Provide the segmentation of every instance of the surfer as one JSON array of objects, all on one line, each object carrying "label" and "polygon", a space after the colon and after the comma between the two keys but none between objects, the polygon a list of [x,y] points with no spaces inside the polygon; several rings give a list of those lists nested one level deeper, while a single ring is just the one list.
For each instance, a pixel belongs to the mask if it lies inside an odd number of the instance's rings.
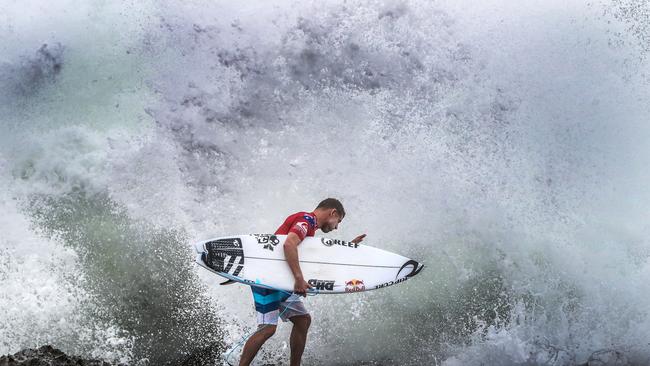
[{"label": "surfer", "polygon": [[[295,279],[294,294],[290,295],[280,291],[251,286],[257,314],[258,329],[245,343],[239,365],[248,366],[264,343],[275,333],[279,317],[284,321],[290,320],[293,324],[290,339],[291,354],[290,359],[290,366],[299,366],[306,342],[307,333],[311,322],[311,318],[304,305],[300,300],[300,296],[306,296],[307,290],[311,287],[304,279],[299,263],[297,247],[307,236],[314,236],[315,231],[319,229],[326,233],[337,229],[345,215],[345,211],[340,201],[333,198],[327,198],[318,204],[313,212],[299,212],[289,216],[276,231],[275,235],[287,235],[283,248],[286,260]],[[351,241],[355,244],[362,241],[366,235],[362,234]]]}]

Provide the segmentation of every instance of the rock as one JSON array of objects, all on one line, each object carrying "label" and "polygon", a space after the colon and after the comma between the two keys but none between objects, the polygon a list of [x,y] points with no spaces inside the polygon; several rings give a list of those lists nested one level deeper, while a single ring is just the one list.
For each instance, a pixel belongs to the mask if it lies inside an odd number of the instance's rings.
[{"label": "rock", "polygon": [[100,360],[85,359],[75,356],[69,356],[60,350],[48,345],[35,349],[25,349],[14,354],[0,357],[0,366],[86,366],[112,366],[111,364]]}]

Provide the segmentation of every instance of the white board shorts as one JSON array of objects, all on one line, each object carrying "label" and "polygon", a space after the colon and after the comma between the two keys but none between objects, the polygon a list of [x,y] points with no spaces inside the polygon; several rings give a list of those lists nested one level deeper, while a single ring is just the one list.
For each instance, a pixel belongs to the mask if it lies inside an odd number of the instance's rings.
[{"label": "white board shorts", "polygon": [[299,295],[293,294],[289,296],[279,291],[263,289],[256,287],[252,287],[257,317],[257,321],[258,325],[277,325],[279,318],[286,322],[291,318],[295,316],[308,315],[309,313],[302,302]]}]

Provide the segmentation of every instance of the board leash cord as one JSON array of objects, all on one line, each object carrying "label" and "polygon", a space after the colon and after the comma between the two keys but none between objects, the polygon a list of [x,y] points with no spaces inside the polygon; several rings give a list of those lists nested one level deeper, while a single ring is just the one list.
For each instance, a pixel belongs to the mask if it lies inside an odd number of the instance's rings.
[{"label": "board leash cord", "polygon": [[[242,337],[242,339],[231,348],[224,356],[225,361],[227,362],[229,366],[236,366],[230,362],[230,357],[235,350],[240,348],[249,338],[271,324],[264,324],[256,330],[250,332]],[[272,287],[273,286],[263,285],[270,289],[282,292],[289,295],[288,299],[294,299],[289,302],[296,302],[300,300],[298,298],[297,301],[293,295],[297,294],[294,292],[290,292]],[[318,290],[314,290],[311,292],[307,292],[307,296],[314,296],[318,294]],[[279,320],[285,312],[291,308],[291,306],[287,306],[278,316]]]}]

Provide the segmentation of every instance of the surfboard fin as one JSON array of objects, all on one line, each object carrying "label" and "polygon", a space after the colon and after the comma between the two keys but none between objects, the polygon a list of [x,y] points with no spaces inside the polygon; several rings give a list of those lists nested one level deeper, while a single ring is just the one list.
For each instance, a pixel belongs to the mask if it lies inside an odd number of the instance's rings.
[{"label": "surfboard fin", "polygon": [[233,280],[228,280],[219,284],[222,285],[229,285],[237,282]]}]

